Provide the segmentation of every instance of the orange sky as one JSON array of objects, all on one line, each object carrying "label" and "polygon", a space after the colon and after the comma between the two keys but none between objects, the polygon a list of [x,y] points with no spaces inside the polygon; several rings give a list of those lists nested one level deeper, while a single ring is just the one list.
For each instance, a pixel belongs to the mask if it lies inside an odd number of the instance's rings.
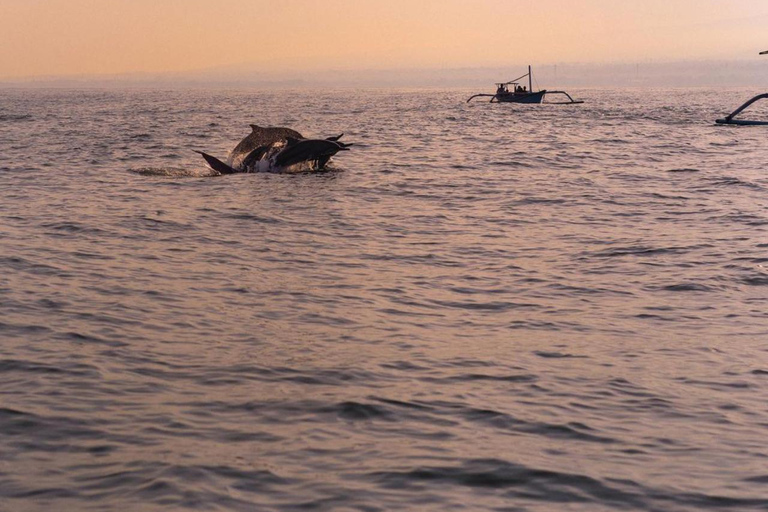
[{"label": "orange sky", "polygon": [[512,63],[578,63],[692,59],[734,59],[757,58],[758,51],[768,49],[768,0],[269,0],[0,0],[0,78],[145,72],[150,73],[185,71],[251,64],[263,70],[430,68],[506,65]]}]

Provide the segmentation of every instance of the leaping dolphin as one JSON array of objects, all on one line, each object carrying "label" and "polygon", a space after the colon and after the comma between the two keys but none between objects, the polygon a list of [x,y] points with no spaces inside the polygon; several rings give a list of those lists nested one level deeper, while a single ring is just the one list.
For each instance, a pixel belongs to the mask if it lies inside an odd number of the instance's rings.
[{"label": "leaping dolphin", "polygon": [[230,153],[227,160],[228,165],[236,168],[241,166],[244,159],[254,150],[260,147],[285,140],[289,137],[297,139],[305,138],[298,132],[289,128],[277,127],[263,127],[253,124],[251,126],[252,132],[241,141]]},{"label": "leaping dolphin", "polygon": [[204,152],[198,151],[212,169],[222,174],[265,172],[303,172],[323,170],[331,157],[340,151],[346,150],[353,144],[346,144],[339,141],[343,134],[325,139],[306,139],[298,132],[289,128],[277,127],[266,128],[251,124],[252,132],[241,141],[230,153],[226,163]]}]

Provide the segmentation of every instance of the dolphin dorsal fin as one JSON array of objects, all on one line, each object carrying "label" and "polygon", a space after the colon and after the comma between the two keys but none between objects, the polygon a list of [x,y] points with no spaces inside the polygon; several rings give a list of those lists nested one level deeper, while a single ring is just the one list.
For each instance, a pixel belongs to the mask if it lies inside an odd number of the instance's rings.
[{"label": "dolphin dorsal fin", "polygon": [[251,124],[249,125],[252,129],[252,131],[258,131],[263,129],[259,126],[255,124]]}]

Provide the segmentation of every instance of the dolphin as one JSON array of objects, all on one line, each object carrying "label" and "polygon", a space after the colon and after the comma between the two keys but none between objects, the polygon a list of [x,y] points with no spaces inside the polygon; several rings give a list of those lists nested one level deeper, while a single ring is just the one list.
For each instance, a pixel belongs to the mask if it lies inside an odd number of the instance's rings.
[{"label": "dolphin", "polygon": [[274,165],[282,169],[286,169],[295,166],[309,166],[308,170],[319,170],[325,167],[331,157],[340,151],[348,150],[349,145],[330,139],[306,139],[300,140],[292,138],[288,138],[284,148],[275,153],[274,158]]},{"label": "dolphin", "polygon": [[201,154],[211,168],[221,174],[265,172],[280,172],[289,173],[318,171],[324,169],[331,157],[340,151],[348,150],[350,144],[339,142],[343,134],[325,139],[306,139],[300,133],[288,128],[274,127],[266,128],[251,124],[252,132],[241,141],[230,154],[226,163],[201,151],[195,151]]},{"label": "dolphin", "polygon": [[227,160],[228,165],[236,168],[241,166],[244,159],[254,150],[260,147],[264,146],[284,140],[289,137],[299,139],[305,138],[298,132],[289,128],[279,127],[261,127],[251,123],[252,132],[240,141],[234,149],[230,153]]}]

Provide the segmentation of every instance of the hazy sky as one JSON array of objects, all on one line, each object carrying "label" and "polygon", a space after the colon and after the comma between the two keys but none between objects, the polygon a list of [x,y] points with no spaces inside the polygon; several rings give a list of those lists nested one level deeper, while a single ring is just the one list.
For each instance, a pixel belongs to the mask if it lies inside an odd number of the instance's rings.
[{"label": "hazy sky", "polygon": [[757,58],[758,51],[768,49],[768,0],[218,0],[0,0],[0,78],[87,74],[182,71],[248,65],[268,70],[335,68],[342,69],[443,68],[522,64],[626,62],[657,60]]}]

